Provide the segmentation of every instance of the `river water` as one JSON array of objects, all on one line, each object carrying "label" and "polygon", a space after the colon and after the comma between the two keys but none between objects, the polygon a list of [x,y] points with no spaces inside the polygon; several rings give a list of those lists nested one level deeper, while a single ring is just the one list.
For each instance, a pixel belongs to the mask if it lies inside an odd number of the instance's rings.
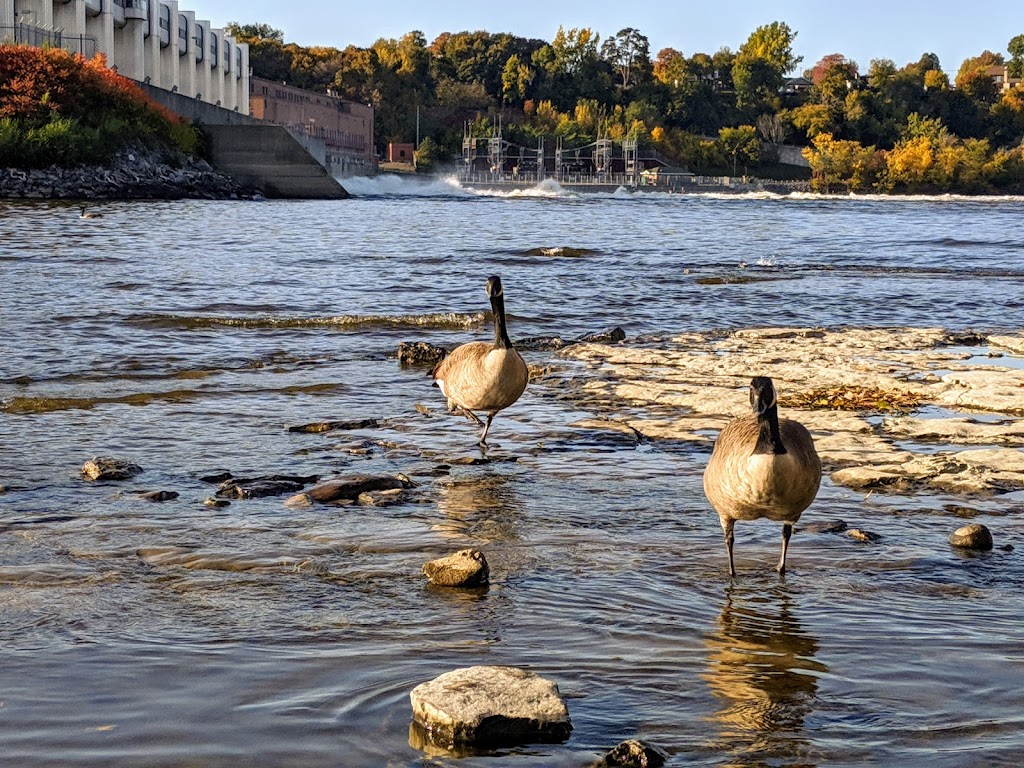
[{"label": "river water", "polygon": [[[701,493],[706,446],[644,444],[575,424],[591,415],[539,383],[494,421],[490,464],[457,463],[480,455],[470,423],[447,416],[423,369],[401,369],[394,357],[400,340],[451,344],[490,337],[484,282],[492,272],[504,278],[511,337],[573,336],[620,326],[630,338],[752,326],[922,326],[1020,332],[1024,291],[1022,199],[861,199],[565,194],[549,187],[526,194],[480,194],[447,184],[417,185],[386,178],[349,184],[358,197],[346,202],[138,202],[97,204],[101,219],[81,220],[74,206],[0,203],[0,607],[0,764],[14,766],[584,766],[623,738],[642,737],[668,750],[671,765],[1018,765],[1024,762],[1024,535],[1022,494],[971,504],[1018,549],[974,558],[956,555],[944,541],[959,523],[957,499],[861,496],[824,482],[805,520],[840,517],[884,534],[884,545],[864,548],[834,535],[795,534],[784,580],[772,570],[780,543],[777,525],[748,525],[737,534],[738,579],[729,581],[718,520]],[[410,688],[450,669],[475,664],[525,665],[556,681],[567,698],[575,730],[568,742],[451,758],[410,742]],[[237,476],[405,473],[419,484],[409,502],[393,506],[283,506],[283,495],[205,507],[216,488],[199,478],[225,470]],[[470,545],[485,550],[493,584],[481,594],[427,588],[421,563]],[[146,472],[123,483],[88,483],[78,469],[95,454],[131,458]],[[364,419],[380,425],[352,432],[292,433],[286,426],[328,419]],[[176,491],[179,498],[159,504],[138,498],[149,490]],[[527,362],[546,366],[556,353],[533,351]]]}]

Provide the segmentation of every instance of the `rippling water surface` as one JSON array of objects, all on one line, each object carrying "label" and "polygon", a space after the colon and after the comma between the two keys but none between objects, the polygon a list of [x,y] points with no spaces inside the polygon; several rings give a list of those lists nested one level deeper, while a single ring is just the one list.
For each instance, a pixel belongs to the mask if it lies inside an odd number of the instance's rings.
[{"label": "rippling water surface", "polygon": [[[503,275],[513,338],[557,335],[566,339],[620,325],[630,337],[766,325],[931,326],[982,331],[1019,331],[1024,289],[1024,242],[1020,199],[778,199],[655,196],[492,195],[384,180],[352,184],[359,197],[345,202],[104,203],[100,220],[79,220],[76,207],[0,203],[0,605],[0,763],[21,766],[362,766],[465,765],[583,766],[624,738],[641,737],[667,748],[673,765],[1016,765],[1024,761],[1024,606],[1020,494],[974,505],[1018,550],[964,558],[944,544],[961,508],[944,498],[862,497],[825,482],[806,519],[842,518],[885,535],[873,548],[829,534],[797,533],[785,580],[774,575],[778,526],[747,525],[737,537],[738,580],[727,580],[721,531],[700,490],[707,448],[643,443],[578,425],[588,415],[540,384],[495,420],[490,464],[458,463],[479,456],[470,424],[447,416],[423,369],[401,369],[393,355],[403,339],[449,344],[490,337],[484,279]],[[568,698],[575,731],[568,742],[452,759],[409,742],[409,689],[456,666],[505,663],[530,667],[556,680]],[[203,506],[216,488],[200,478],[225,470],[237,476],[405,472],[420,485],[411,502],[388,507],[284,507],[282,496]],[[419,572],[423,561],[466,546],[484,548],[492,567],[489,591],[465,594],[428,588]],[[124,483],[86,483],[78,468],[94,454],[131,458],[146,472]],[[321,434],[289,433],[288,424],[376,418],[378,427]],[[179,498],[158,505],[138,498],[147,490],[177,491]],[[553,353],[527,352],[530,364],[546,365]]]}]

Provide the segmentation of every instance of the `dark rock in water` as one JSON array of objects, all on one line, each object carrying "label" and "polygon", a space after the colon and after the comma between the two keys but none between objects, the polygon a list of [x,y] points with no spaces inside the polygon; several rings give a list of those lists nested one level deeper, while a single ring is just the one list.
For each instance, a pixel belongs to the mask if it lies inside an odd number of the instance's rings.
[{"label": "dark rock in water", "polygon": [[484,465],[492,463],[492,459],[485,457],[479,457],[467,456],[447,460],[447,465],[465,465],[469,466]]},{"label": "dark rock in water", "polygon": [[451,587],[478,587],[486,585],[489,579],[489,568],[484,554],[478,550],[472,549],[465,549],[447,557],[427,562],[423,565],[422,572],[431,582],[440,586]]},{"label": "dark rock in water", "polygon": [[987,551],[993,549],[993,539],[991,533],[987,527],[981,524],[969,524],[958,529],[949,537],[949,541],[952,546],[959,548]]},{"label": "dark rock in water", "polygon": [[847,530],[847,524],[842,520],[830,520],[826,521],[818,521],[800,525],[798,531],[809,533],[840,533]]},{"label": "dark rock in water", "polygon": [[96,457],[84,463],[81,470],[86,479],[93,480],[123,480],[128,479],[143,472],[142,468],[131,461],[110,457]]},{"label": "dark rock in water", "polygon": [[233,479],[223,483],[216,493],[217,497],[228,498],[249,499],[280,495],[301,490],[306,485],[317,481],[318,476],[269,475],[250,479]]},{"label": "dark rock in water", "polygon": [[178,498],[180,494],[178,492],[170,491],[150,491],[140,493],[139,497],[140,499],[152,502],[163,502],[173,500]]},{"label": "dark rock in water", "polygon": [[0,494],[2,494],[6,493],[8,489],[5,485],[1,484],[0,485]]},{"label": "dark rock in water", "polygon": [[221,470],[210,474],[199,477],[200,481],[212,484],[218,484],[230,479],[233,477],[232,472],[225,470]]},{"label": "dark rock in water", "polygon": [[401,365],[416,366],[434,366],[447,356],[448,349],[425,342],[401,342],[398,347],[398,359]]},{"label": "dark rock in water", "polygon": [[204,500],[204,505],[213,508],[224,508],[230,506],[230,501],[213,497],[209,497]]},{"label": "dark rock in water", "polygon": [[660,768],[665,765],[668,758],[668,753],[658,747],[640,740],[631,739],[621,743],[608,752],[603,759],[593,764],[593,768]]},{"label": "dark rock in water", "polygon": [[555,336],[545,336],[541,337],[529,337],[522,339],[516,340],[514,345],[518,350],[525,351],[550,351],[563,349],[567,344],[561,337]]},{"label": "dark rock in water", "polygon": [[362,494],[372,492],[406,488],[411,486],[411,481],[403,476],[381,476],[355,475],[345,478],[341,478],[325,482],[310,489],[306,494],[311,500],[324,503],[331,502],[343,499],[355,500]]},{"label": "dark rock in water", "polygon": [[572,727],[567,706],[556,685],[532,672],[514,667],[496,666],[475,666],[446,673],[413,689],[410,695],[414,719],[432,744],[450,749],[459,745],[488,746],[511,745],[538,742],[561,742],[569,737]]},{"label": "dark rock in water", "polygon": [[988,338],[986,335],[970,331],[962,332],[947,332],[943,338],[943,342],[947,345],[952,346],[980,346],[988,343]]},{"label": "dark rock in water", "polygon": [[617,343],[625,340],[626,336],[624,330],[619,327],[615,327],[608,331],[598,332],[585,334],[575,339],[573,343]]},{"label": "dark rock in water", "polygon": [[376,419],[369,419],[333,421],[316,422],[308,424],[287,427],[289,432],[300,433],[320,433],[338,430],[353,430],[376,427],[380,424]]},{"label": "dark rock in water", "polygon": [[857,541],[865,543],[872,543],[880,541],[882,537],[879,535],[872,532],[854,528],[846,530],[845,534]]}]

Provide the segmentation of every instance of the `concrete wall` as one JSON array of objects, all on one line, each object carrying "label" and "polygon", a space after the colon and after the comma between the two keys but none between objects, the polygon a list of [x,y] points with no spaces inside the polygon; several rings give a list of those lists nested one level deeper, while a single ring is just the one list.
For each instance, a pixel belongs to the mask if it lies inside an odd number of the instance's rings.
[{"label": "concrete wall", "polygon": [[258,187],[269,197],[297,199],[343,199],[348,197],[348,193],[316,158],[307,151],[284,127],[264,124],[230,125],[205,126],[210,137],[212,162],[215,166],[240,182]]}]

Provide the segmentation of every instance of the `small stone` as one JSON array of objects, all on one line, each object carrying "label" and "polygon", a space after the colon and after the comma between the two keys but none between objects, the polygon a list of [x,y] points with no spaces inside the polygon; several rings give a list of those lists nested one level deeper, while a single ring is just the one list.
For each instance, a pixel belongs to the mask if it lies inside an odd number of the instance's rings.
[{"label": "small stone", "polygon": [[253,499],[279,495],[300,490],[307,484],[317,480],[317,476],[302,477],[295,476],[272,475],[246,479],[230,480],[222,484],[216,493],[217,497],[224,497],[242,499]]},{"label": "small stone", "polygon": [[800,526],[799,531],[807,533],[840,533],[847,530],[847,524],[842,520],[835,520],[821,521],[808,523]]},{"label": "small stone", "polygon": [[86,479],[93,480],[125,480],[141,473],[144,469],[130,461],[111,457],[95,457],[84,463],[81,470]]},{"label": "small stone", "polygon": [[465,549],[447,557],[427,562],[423,566],[422,571],[433,584],[448,587],[477,587],[487,585],[489,578],[489,568],[484,554],[478,550],[472,549]]},{"label": "small stone", "polygon": [[569,737],[572,727],[567,706],[556,684],[530,671],[514,667],[494,666],[476,666],[451,671],[414,688],[410,695],[414,720],[426,733],[433,744],[452,749],[457,745],[492,746],[521,744],[537,742],[561,742]]},{"label": "small stone", "polygon": [[658,747],[640,740],[631,739],[621,743],[608,752],[603,759],[594,764],[593,768],[661,768],[668,759],[668,753]]},{"label": "small stone", "polygon": [[414,403],[414,409],[419,413],[423,415],[428,416],[432,415],[431,409],[422,403]]},{"label": "small stone", "polygon": [[218,484],[223,482],[232,478],[232,472],[225,470],[220,470],[213,473],[199,477],[200,481],[212,484]]},{"label": "small stone", "polygon": [[139,497],[140,499],[152,502],[163,502],[173,500],[178,498],[180,494],[178,492],[170,491],[151,491],[140,493]]},{"label": "small stone", "polygon": [[203,502],[207,507],[216,508],[222,508],[230,506],[231,502],[225,499],[220,499],[213,497],[208,497]]},{"label": "small stone", "polygon": [[574,343],[618,343],[625,340],[626,334],[623,329],[619,327],[615,327],[608,331],[589,333],[581,336],[574,340]]},{"label": "small stone", "polygon": [[867,543],[872,543],[880,541],[882,537],[879,535],[872,532],[854,528],[845,531],[846,535],[857,541]]},{"label": "small stone", "polygon": [[1,484],[0,485],[0,494],[5,494],[8,490],[8,489],[5,485]]},{"label": "small stone", "polygon": [[434,366],[447,356],[448,349],[425,342],[400,342],[397,354],[400,364],[412,366]]},{"label": "small stone", "polygon": [[952,546],[959,548],[977,550],[991,550],[993,546],[993,538],[988,528],[984,525],[975,523],[964,526],[958,529],[949,537],[949,541]]},{"label": "small stone", "polygon": [[308,493],[303,492],[292,496],[285,500],[284,505],[285,507],[294,508],[299,508],[311,506],[313,502],[313,500]]}]

